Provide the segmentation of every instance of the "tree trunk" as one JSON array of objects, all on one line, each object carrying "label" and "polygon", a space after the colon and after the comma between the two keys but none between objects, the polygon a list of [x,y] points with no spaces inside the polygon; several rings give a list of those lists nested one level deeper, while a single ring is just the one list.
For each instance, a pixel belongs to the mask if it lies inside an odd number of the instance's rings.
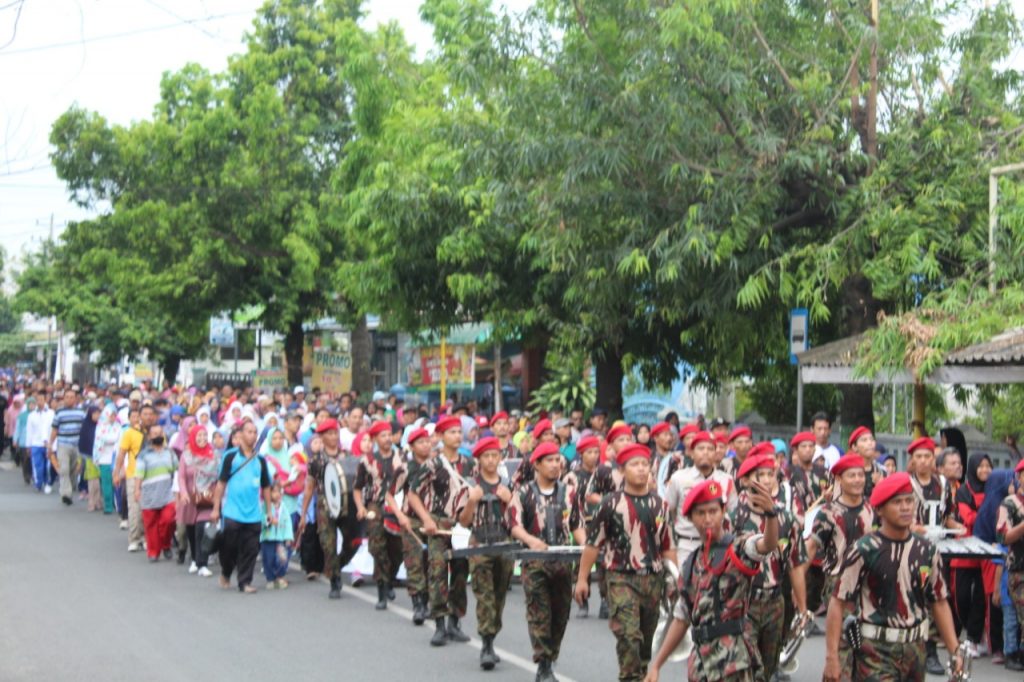
[{"label": "tree trunk", "polygon": [[522,364],[521,406],[526,406],[529,402],[534,391],[538,390],[543,384],[546,372],[545,368],[546,356],[548,349],[547,339],[543,338],[536,342],[531,342],[531,345],[523,347],[522,352],[523,359]]},{"label": "tree trunk", "polygon": [[[845,280],[842,287],[843,305],[845,315],[844,328],[847,335],[852,336],[862,333],[875,326],[880,303],[873,296],[871,282],[862,274],[854,274]],[[860,426],[866,426],[874,430],[873,387],[869,384],[845,384],[841,388],[843,396],[841,410],[841,418],[843,426],[850,429]]]},{"label": "tree trunk", "polygon": [[289,388],[304,384],[303,367],[303,355],[305,335],[301,319],[291,323],[285,336],[285,355]]},{"label": "tree trunk", "polygon": [[596,406],[605,408],[609,414],[609,421],[622,417],[623,401],[622,385],[624,377],[623,358],[621,351],[606,348],[603,353],[595,357],[596,383]]},{"label": "tree trunk", "polygon": [[372,343],[372,338],[368,328],[365,315],[360,315],[351,333],[352,375],[352,388],[358,391],[361,397],[373,392],[374,388],[373,378],[371,373]]},{"label": "tree trunk", "polygon": [[165,384],[166,383],[173,386],[176,382],[177,377],[182,359],[181,356],[174,355],[166,357],[161,365],[161,370]]}]

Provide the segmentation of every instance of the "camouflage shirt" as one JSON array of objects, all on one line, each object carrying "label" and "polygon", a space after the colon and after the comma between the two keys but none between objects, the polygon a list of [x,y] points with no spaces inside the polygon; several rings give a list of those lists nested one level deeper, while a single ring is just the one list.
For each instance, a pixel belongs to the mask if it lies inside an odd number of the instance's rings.
[{"label": "camouflage shirt", "polygon": [[404,493],[402,504],[402,512],[408,515],[414,513],[409,504],[409,498],[408,494],[410,487],[410,482],[417,476],[420,469],[425,465],[427,460],[422,464],[412,457],[410,459],[401,461],[395,468],[390,490],[392,495],[396,496],[400,493]]},{"label": "camouflage shirt", "polygon": [[417,494],[430,514],[454,521],[458,511],[464,503],[463,497],[468,494],[469,487],[458,477],[466,478],[473,475],[474,461],[461,455],[453,466],[442,451],[419,467],[409,481],[409,490]]},{"label": "camouflage shirt", "polygon": [[854,602],[859,611],[861,620],[879,626],[894,628],[912,628],[930,618],[929,608],[933,603],[949,598],[948,589],[943,574],[941,555],[933,544],[921,536],[910,534],[908,539],[900,541],[887,538],[879,530],[860,539],[847,550],[833,595],[844,602]]},{"label": "camouflage shirt", "polygon": [[339,464],[342,469],[342,477],[345,487],[342,503],[345,511],[354,515],[355,509],[352,496],[360,458],[345,455],[341,450],[336,457],[329,457],[324,450],[311,456],[307,468],[307,476],[315,482],[316,504],[327,510],[327,499],[325,493],[325,472],[327,467]]},{"label": "camouflage shirt", "polygon": [[613,470],[608,465],[598,465],[592,473],[581,466],[576,466],[564,476],[563,480],[575,494],[575,499],[580,506],[582,517],[589,522],[600,507],[600,503],[595,504],[587,501],[588,496],[595,493],[604,496],[616,490]]},{"label": "camouflage shirt", "polygon": [[[806,547],[802,539],[802,528],[793,513],[785,509],[778,509],[779,532],[778,546],[761,565],[761,569],[753,584],[754,589],[770,589],[781,587],[785,574],[789,569],[798,567],[807,561]],[[738,506],[731,514],[733,528],[738,534],[763,533],[767,520],[749,507],[747,491],[742,491],[739,496]]]},{"label": "camouflage shirt", "polygon": [[[870,499],[874,486],[876,483],[875,479],[877,478],[879,482],[888,476],[888,471],[874,460],[870,465],[865,468],[865,487],[863,493],[864,499]],[[838,496],[838,485],[835,492]]]},{"label": "camouflage shirt", "polygon": [[393,448],[391,456],[385,457],[375,450],[372,454],[361,457],[355,483],[355,489],[363,491],[365,504],[384,504],[386,493],[390,491],[396,471],[402,464],[402,456],[397,448]]},{"label": "camouflage shirt", "polygon": [[793,494],[795,512],[798,518],[802,522],[805,513],[819,498],[823,490],[829,486],[829,473],[825,468],[822,458],[813,462],[810,472],[797,465],[792,466],[790,470],[789,479]]},{"label": "camouflage shirt", "polygon": [[[688,661],[688,680],[719,680],[759,666],[758,653],[752,641],[750,623],[745,620],[752,582],[760,573],[760,563],[766,558],[758,552],[756,545],[761,536],[756,534],[736,536],[725,534],[708,550],[705,562],[705,547],[693,552],[684,564],[680,576],[679,595],[674,612],[674,618],[687,622],[694,630],[694,650]],[[727,634],[707,639],[698,636],[697,629],[728,623],[738,621],[743,626],[738,634]]]},{"label": "camouflage shirt", "polygon": [[581,528],[581,517],[571,492],[564,482],[558,481],[553,491],[549,494],[544,494],[535,482],[522,486],[513,493],[512,501],[507,510],[507,519],[509,530],[522,526],[527,533],[540,539],[548,545],[568,545],[574,530]]},{"label": "camouflage shirt", "polygon": [[997,541],[1008,546],[1008,554],[1006,560],[1007,570],[1011,572],[1024,572],[1024,537],[1011,545],[1006,544],[1005,535],[1012,527],[1024,522],[1024,499],[1018,494],[1013,494],[1005,498],[1000,505],[996,530],[997,534]]},{"label": "camouflage shirt", "polygon": [[[469,481],[474,485],[482,488],[484,496],[476,506],[471,531],[470,545],[487,544],[508,541],[509,531],[506,518],[507,506],[496,495],[496,491],[502,484],[500,480],[496,483],[489,483],[478,474]],[[468,493],[461,501],[458,511],[460,515],[468,502]]]},{"label": "camouflage shirt", "polygon": [[821,557],[823,571],[828,575],[837,575],[841,566],[841,560],[847,548],[868,533],[872,532],[876,524],[876,518],[873,509],[865,502],[855,507],[848,507],[839,500],[825,502],[815,516],[812,523],[810,537],[817,545],[816,557]]},{"label": "camouflage shirt", "polygon": [[662,571],[662,557],[664,552],[674,549],[674,543],[668,522],[668,506],[658,495],[651,493],[641,496],[630,495],[624,491],[617,491],[604,498],[588,530],[587,544],[604,550],[603,566],[608,570],[630,572],[647,571],[656,573]]},{"label": "camouflage shirt", "polygon": [[[932,476],[928,484],[922,484],[914,475],[910,476],[916,500],[916,523],[924,525],[930,525],[931,521],[935,521],[934,525],[943,526],[948,519],[955,518],[956,508],[954,501],[952,487],[937,474]],[[929,508],[935,505],[929,505],[928,502],[938,502],[938,507],[934,519],[929,519]]]}]

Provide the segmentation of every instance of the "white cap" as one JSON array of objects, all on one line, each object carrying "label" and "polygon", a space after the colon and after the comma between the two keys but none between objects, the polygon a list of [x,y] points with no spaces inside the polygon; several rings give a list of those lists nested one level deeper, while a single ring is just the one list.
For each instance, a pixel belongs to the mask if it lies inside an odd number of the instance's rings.
[{"label": "white cap", "polygon": [[293,395],[295,395],[301,392],[301,393],[305,393],[305,389],[303,385],[297,385],[293,390]]}]

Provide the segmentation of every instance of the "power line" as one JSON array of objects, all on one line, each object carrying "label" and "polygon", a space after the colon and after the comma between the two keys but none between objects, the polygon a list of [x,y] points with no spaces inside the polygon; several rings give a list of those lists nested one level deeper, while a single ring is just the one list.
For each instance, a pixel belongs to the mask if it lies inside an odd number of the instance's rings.
[{"label": "power line", "polygon": [[18,54],[23,54],[70,47],[76,47],[88,43],[132,37],[138,35],[172,29],[185,25],[203,23],[236,16],[251,15],[252,11],[239,11],[176,22],[172,23],[91,37],[77,40],[23,48],[0,52],[0,57]]},{"label": "power line", "polygon": [[[12,44],[16,38],[18,26],[25,2],[25,0],[21,0],[17,4],[17,8],[10,39],[0,47],[0,51]],[[5,6],[1,9],[7,9],[13,6],[16,3],[11,3]]]}]

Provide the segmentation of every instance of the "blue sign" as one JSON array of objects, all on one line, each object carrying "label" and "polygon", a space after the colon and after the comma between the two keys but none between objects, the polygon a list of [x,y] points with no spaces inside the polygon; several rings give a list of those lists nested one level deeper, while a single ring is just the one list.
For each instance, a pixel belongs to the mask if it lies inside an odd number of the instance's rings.
[{"label": "blue sign", "polygon": [[233,322],[229,317],[216,317],[210,319],[210,330],[209,341],[210,345],[224,347],[233,347],[235,344],[235,332]]},{"label": "blue sign", "polygon": [[789,338],[791,355],[790,360],[793,365],[797,365],[797,354],[807,350],[809,347],[809,311],[805,308],[793,308],[790,314],[790,323]]}]

